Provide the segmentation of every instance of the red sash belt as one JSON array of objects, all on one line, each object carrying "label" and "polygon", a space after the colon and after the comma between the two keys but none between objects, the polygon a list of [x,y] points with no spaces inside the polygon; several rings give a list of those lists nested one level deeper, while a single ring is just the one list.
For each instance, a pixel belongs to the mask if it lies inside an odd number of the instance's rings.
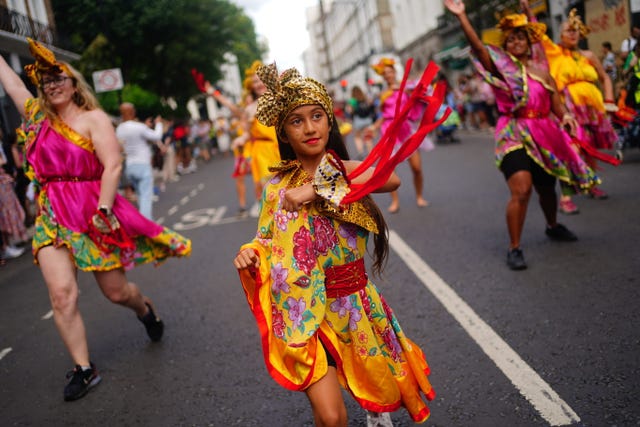
[{"label": "red sash belt", "polygon": [[525,108],[521,108],[511,113],[510,116],[516,118],[536,119],[545,118],[549,116],[549,111],[545,112],[538,110],[531,109]]},{"label": "red sash belt", "polygon": [[96,181],[100,181],[100,178],[94,178],[74,177],[51,177],[47,178],[43,178],[40,182],[43,184],[46,184],[52,182],[75,182]]},{"label": "red sash belt", "polygon": [[364,288],[369,280],[365,268],[364,259],[361,258],[357,260],[347,264],[329,267],[325,271],[325,284],[327,297],[332,298],[347,296],[356,292]]}]

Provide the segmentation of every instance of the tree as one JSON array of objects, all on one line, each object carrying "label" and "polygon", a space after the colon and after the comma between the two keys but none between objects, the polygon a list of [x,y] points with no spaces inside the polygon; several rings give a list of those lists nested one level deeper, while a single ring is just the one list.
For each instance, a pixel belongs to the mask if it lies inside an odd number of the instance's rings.
[{"label": "tree", "polygon": [[189,70],[195,68],[204,73],[211,82],[220,79],[220,66],[224,61],[223,56],[225,52],[232,52],[237,56],[242,70],[250,65],[253,60],[261,58],[266,50],[257,40],[254,24],[239,7],[225,0],[53,0],[52,4],[57,25],[63,32],[69,33],[75,50],[83,53],[80,63],[75,65],[89,78],[92,72],[100,69],[120,67],[126,83],[134,84],[164,99],[173,98],[180,104],[184,104],[197,91]]}]

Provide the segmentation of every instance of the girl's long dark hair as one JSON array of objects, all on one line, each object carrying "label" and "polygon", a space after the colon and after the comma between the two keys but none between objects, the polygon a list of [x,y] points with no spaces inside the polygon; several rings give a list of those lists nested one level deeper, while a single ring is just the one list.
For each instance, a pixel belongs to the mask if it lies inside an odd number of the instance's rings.
[{"label": "girl's long dark hair", "polygon": [[[388,232],[388,228],[382,213],[370,195],[364,197],[360,200],[368,210],[378,227],[378,233],[374,235],[374,248],[373,255],[374,261],[372,266],[373,272],[376,276],[380,276],[386,262],[389,253]],[[350,160],[349,154],[336,121],[334,118],[330,131],[326,150],[332,150],[343,160]],[[278,132],[278,144],[281,160],[295,160],[297,157],[290,144],[284,142]]]}]

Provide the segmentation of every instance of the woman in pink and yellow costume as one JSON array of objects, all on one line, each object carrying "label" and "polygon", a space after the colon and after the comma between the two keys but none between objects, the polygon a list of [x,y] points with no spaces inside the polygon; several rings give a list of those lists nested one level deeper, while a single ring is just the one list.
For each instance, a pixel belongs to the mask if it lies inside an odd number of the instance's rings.
[{"label": "woman in pink and yellow costume", "polygon": [[543,66],[536,61],[535,43],[539,41],[546,29],[545,24],[529,22],[525,14],[513,14],[503,17],[498,25],[502,36],[501,47],[483,44],[466,15],[464,2],[458,0],[445,0],[444,5],[457,17],[474,54],[474,64],[478,72],[490,85],[495,95],[499,116],[495,131],[495,150],[496,164],[505,177],[511,196],[506,208],[506,219],[510,242],[506,264],[513,270],[527,269],[520,243],[530,197],[533,189],[538,193],[540,206],[547,222],[545,233],[553,240],[574,241],[578,238],[563,225],[557,222],[557,210],[556,179],[576,191],[586,191],[599,182],[594,173],[571,146],[571,136],[561,128],[566,127],[574,133],[578,123],[562,102],[553,79]]},{"label": "woman in pink and yellow costume", "polygon": [[[572,9],[568,18],[561,24],[560,42],[556,44],[545,34],[540,40],[547,59],[550,73],[554,79],[568,110],[576,119],[579,125],[576,138],[592,149],[587,152],[581,151],[584,159],[592,168],[596,168],[597,158],[588,153],[596,154],[596,150],[608,150],[613,148],[618,137],[607,115],[607,110],[615,109],[613,86],[611,80],[596,54],[588,50],[580,49],[578,45],[580,39],[586,38],[590,31],[582,22],[575,9]],[[560,210],[568,214],[579,213],[578,209],[569,195],[564,194],[560,201]],[[604,199],[608,197],[604,191],[594,186],[589,192],[590,196],[597,199]],[[531,19],[531,13],[526,0],[521,0],[523,7]]]},{"label": "woman in pink and yellow costume", "polygon": [[150,299],[141,294],[137,286],[127,280],[125,270],[146,262],[160,262],[169,257],[190,255],[191,241],[144,218],[133,205],[117,194],[122,165],[121,150],[110,118],[99,106],[90,88],[81,75],[67,63],[56,60],[52,52],[37,42],[29,39],[29,49],[37,61],[24,69],[37,88],[39,96],[35,99],[17,75],[0,56],[0,81],[23,117],[23,124],[18,131],[19,141],[25,148],[27,173],[35,185],[38,196],[38,212],[33,240],[34,261],[39,265],[49,292],[55,323],[75,365],[64,391],[64,400],[76,400],[83,396],[101,380],[95,365],[90,361],[85,328],[78,306],[79,293],[76,273],[78,269],[92,272],[103,294],[111,301],[131,309],[144,325],[151,340],[159,341],[163,333],[163,322],[156,316]]},{"label": "woman in pink and yellow costume", "polygon": [[[384,134],[396,115],[396,106],[398,102],[403,103],[409,98],[409,94],[405,92],[400,92],[400,85],[398,80],[395,61],[391,58],[383,58],[377,63],[372,66],[373,70],[385,80],[387,87],[379,96],[380,103],[379,108],[381,113],[379,118],[371,127],[373,131],[379,131],[380,135]],[[416,203],[418,207],[426,207],[428,203],[423,196],[423,191],[424,181],[420,151],[416,150],[408,159],[409,164],[413,177],[413,182],[415,191]],[[420,105],[417,105],[408,117],[408,120],[401,124],[396,137],[396,144],[400,146],[412,133],[411,121],[415,120],[419,117],[422,110]],[[392,201],[388,209],[389,213],[394,213],[398,212],[400,204],[398,191],[391,191],[391,197]]]}]

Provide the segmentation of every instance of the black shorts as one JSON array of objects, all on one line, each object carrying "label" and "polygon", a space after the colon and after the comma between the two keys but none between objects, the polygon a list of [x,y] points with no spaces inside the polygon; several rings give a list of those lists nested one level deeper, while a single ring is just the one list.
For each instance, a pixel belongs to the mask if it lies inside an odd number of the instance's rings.
[{"label": "black shorts", "polygon": [[525,149],[521,148],[508,153],[503,159],[500,168],[506,180],[507,180],[515,173],[522,170],[529,171],[532,177],[532,181],[535,186],[555,186],[556,180],[555,176],[549,174],[532,159],[528,155]]},{"label": "black shorts", "polygon": [[325,352],[327,359],[327,364],[332,367],[337,368],[337,364],[335,360],[331,354],[326,348],[324,344],[320,338],[320,342]]}]

